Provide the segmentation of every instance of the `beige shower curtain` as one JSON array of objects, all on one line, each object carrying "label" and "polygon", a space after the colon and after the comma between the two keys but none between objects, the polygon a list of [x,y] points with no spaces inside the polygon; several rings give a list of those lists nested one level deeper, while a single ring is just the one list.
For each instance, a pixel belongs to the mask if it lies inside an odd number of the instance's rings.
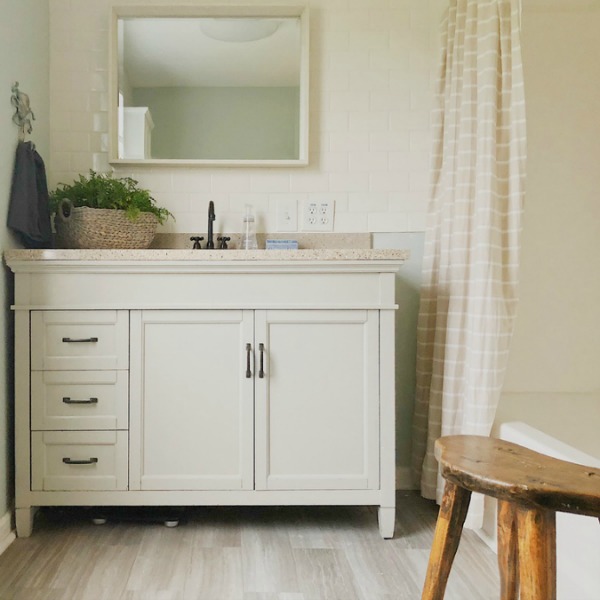
[{"label": "beige shower curtain", "polygon": [[[434,142],[431,191],[425,247],[417,348],[417,389],[414,425],[413,462],[423,495],[428,498],[439,498],[442,488],[433,451],[434,442],[440,435],[461,434],[489,435],[503,381],[516,308],[521,218],[524,195],[526,147],[524,88],[520,46],[520,8],[518,0],[450,0],[450,7],[443,25],[443,55],[437,90],[437,104],[434,114]],[[466,524],[476,525],[479,516],[476,509]]]}]

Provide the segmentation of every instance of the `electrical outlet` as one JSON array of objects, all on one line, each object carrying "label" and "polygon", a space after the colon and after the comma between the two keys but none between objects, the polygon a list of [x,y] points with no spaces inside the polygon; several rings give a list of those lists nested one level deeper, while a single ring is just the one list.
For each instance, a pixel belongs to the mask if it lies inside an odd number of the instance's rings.
[{"label": "electrical outlet", "polygon": [[277,232],[294,232],[298,230],[298,212],[296,199],[290,198],[282,198],[277,200],[276,216]]},{"label": "electrical outlet", "polygon": [[334,219],[334,200],[322,200],[320,201],[308,200],[304,202],[302,218],[302,230],[307,231],[333,231]]}]

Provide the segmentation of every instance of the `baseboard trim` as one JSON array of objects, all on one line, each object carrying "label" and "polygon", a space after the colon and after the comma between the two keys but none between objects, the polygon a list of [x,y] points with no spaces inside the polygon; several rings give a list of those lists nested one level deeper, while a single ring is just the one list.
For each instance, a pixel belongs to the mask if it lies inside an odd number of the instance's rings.
[{"label": "baseboard trim", "polygon": [[402,467],[396,466],[396,490],[415,490],[419,488],[415,484],[413,478],[412,469],[409,467]]},{"label": "baseboard trim", "polygon": [[16,538],[15,532],[12,528],[12,511],[8,511],[7,513],[0,518],[0,556]]}]

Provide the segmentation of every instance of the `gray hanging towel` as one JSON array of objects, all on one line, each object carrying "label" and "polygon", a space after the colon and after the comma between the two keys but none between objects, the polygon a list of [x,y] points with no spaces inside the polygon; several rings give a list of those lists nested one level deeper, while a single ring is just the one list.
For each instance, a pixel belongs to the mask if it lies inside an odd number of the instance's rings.
[{"label": "gray hanging towel", "polygon": [[43,160],[31,142],[19,142],[17,146],[7,220],[7,226],[19,234],[25,247],[32,248],[50,248],[52,244],[52,236],[48,192],[45,167]]}]

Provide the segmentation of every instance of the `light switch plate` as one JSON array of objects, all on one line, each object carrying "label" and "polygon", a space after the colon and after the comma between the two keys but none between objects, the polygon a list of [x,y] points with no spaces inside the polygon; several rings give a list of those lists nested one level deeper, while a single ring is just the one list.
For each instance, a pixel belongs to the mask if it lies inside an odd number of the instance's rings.
[{"label": "light switch plate", "polygon": [[334,200],[306,200],[303,205],[302,218],[302,231],[333,231],[334,221]]},{"label": "light switch plate", "polygon": [[277,200],[276,217],[277,232],[294,232],[298,230],[298,212],[296,199],[290,198],[282,198]]}]

